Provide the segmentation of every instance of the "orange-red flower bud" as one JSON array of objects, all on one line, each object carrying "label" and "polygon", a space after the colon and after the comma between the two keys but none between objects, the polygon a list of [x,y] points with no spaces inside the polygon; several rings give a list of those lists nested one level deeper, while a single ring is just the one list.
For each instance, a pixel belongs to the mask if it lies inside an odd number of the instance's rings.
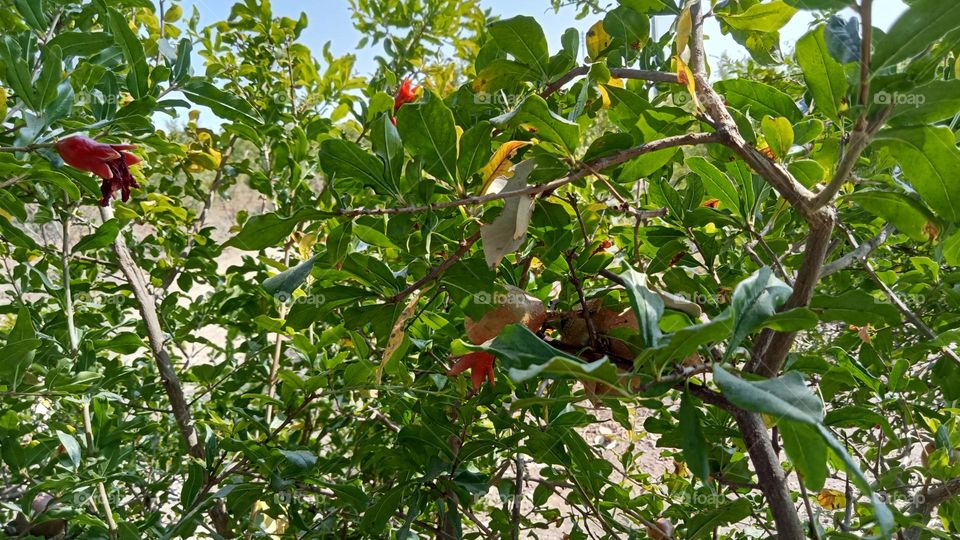
[{"label": "orange-red flower bud", "polygon": [[413,102],[417,99],[418,86],[413,85],[412,80],[408,78],[404,78],[395,96],[394,107],[394,113],[396,113],[402,105]]},{"label": "orange-red flower bud", "polygon": [[140,158],[126,150],[136,149],[136,145],[122,144],[113,145],[98,142],[85,136],[72,136],[57,142],[55,146],[62,159],[69,165],[78,169],[92,173],[102,178],[101,187],[102,197],[100,201],[100,206],[107,206],[116,191],[120,191],[123,202],[129,199],[131,189],[140,187],[129,170],[129,166],[141,162]]}]

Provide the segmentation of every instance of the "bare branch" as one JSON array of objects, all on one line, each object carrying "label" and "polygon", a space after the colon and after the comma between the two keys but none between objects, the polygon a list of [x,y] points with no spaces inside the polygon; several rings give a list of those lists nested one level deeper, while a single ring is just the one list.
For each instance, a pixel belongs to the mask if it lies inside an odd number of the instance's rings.
[{"label": "bare branch", "polygon": [[[170,357],[165,348],[165,338],[161,328],[153,295],[149,291],[141,271],[129,251],[122,234],[118,234],[113,243],[113,249],[121,270],[133,292],[146,330],[149,345],[153,354],[160,378],[169,400],[172,411],[189,455],[197,460],[205,461],[205,449],[198,436],[180,381]],[[215,527],[220,534],[230,539],[234,535],[228,526],[226,512],[220,507],[215,505],[210,511]],[[101,207],[101,219],[105,222],[114,217],[113,207]]]},{"label": "bare branch", "polygon": [[897,229],[892,225],[888,224],[874,237],[856,247],[848,253],[826,265],[821,270],[820,278],[822,279],[837,272],[847,268],[856,262],[865,260],[868,255],[887,240]]},{"label": "bare branch", "polygon": [[[912,325],[930,340],[936,340],[938,336],[936,332],[929,326],[915,313],[910,308],[896,293],[896,292],[880,279],[872,265],[867,259],[862,260],[864,269],[874,282],[884,293],[890,301]],[[940,349],[943,354],[960,364],[960,356],[954,351],[948,347],[942,345]],[[840,227],[846,234],[851,245],[856,249],[860,247],[853,233],[846,227],[841,224]]]},{"label": "bare branch", "polygon": [[804,540],[805,533],[787,486],[787,480],[762,419],[759,414],[736,409],[733,414],[742,435],[758,477],[758,483],[772,511],[777,531],[777,538],[781,540]]}]

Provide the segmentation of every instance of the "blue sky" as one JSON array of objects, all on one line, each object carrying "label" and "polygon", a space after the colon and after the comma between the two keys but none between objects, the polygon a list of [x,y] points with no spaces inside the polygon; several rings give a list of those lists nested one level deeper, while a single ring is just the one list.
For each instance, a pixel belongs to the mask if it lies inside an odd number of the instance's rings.
[{"label": "blue sky", "polygon": [[[330,41],[335,55],[356,52],[358,56],[358,68],[364,75],[375,69],[372,59],[375,52],[369,49],[360,51],[353,49],[362,37],[353,27],[347,0],[272,0],[274,14],[298,17],[301,11],[308,15],[309,27],[302,37],[302,41],[313,50],[319,51],[326,41]],[[536,17],[544,29],[553,50],[560,48],[559,39],[565,29],[571,27],[584,31],[596,19],[592,17],[579,21],[575,19],[575,10],[566,8],[555,14],[548,0],[482,0],[483,8],[490,8],[493,14],[509,17],[520,13]],[[706,28],[706,33],[709,39],[706,48],[711,58],[718,58],[724,51],[732,58],[746,57],[746,51],[727,36],[721,35],[715,21],[710,20]],[[195,5],[199,9],[202,23],[210,23],[227,17],[234,0],[185,0],[185,10],[189,15],[191,6]],[[906,8],[901,0],[875,0],[873,11],[874,25],[886,31],[892,23]],[[800,11],[781,32],[782,47],[785,52],[791,51],[796,40],[806,32],[813,17],[808,13]],[[670,22],[669,18],[659,17],[658,32],[662,32]],[[848,18],[853,15],[851,9],[842,14]]]},{"label": "blue sky", "polygon": [[[309,26],[300,38],[303,43],[318,53],[327,41],[331,42],[332,53],[336,56],[352,52],[357,55],[357,68],[361,75],[371,74],[375,68],[373,59],[377,51],[368,48],[358,51],[354,48],[363,36],[353,27],[348,0],[271,0],[274,14],[297,18],[302,11],[308,15]],[[480,0],[483,7],[504,18],[519,14],[531,15],[537,18],[547,35],[552,52],[560,48],[560,37],[565,29],[573,27],[583,32],[598,18],[591,16],[581,20],[575,20],[576,11],[568,7],[555,14],[548,0]],[[706,50],[713,63],[724,53],[734,59],[748,57],[746,50],[727,36],[721,35],[716,21],[712,19],[707,22],[705,33],[707,37]],[[235,0],[184,0],[185,13],[188,17],[194,5],[198,8],[203,25],[227,18]],[[781,30],[781,48],[786,53],[792,52],[795,43],[809,28],[813,18],[810,13],[801,11]],[[906,7],[902,0],[875,0],[873,10],[874,26],[886,31]],[[658,36],[673,22],[669,17],[657,17],[654,23]],[[848,9],[840,14],[845,18],[853,16],[853,11]],[[204,119],[211,115],[203,114]]]}]

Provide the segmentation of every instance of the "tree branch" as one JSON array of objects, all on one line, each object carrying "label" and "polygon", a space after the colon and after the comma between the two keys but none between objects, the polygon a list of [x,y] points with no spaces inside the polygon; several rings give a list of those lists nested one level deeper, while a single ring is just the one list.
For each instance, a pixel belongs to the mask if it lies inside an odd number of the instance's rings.
[{"label": "tree branch", "polygon": [[591,175],[593,169],[600,170],[621,164],[639,156],[660,150],[680,146],[722,142],[722,137],[716,133],[689,133],[656,140],[594,160],[581,166],[566,176],[546,183],[527,187],[523,189],[469,197],[423,205],[387,208],[343,208],[336,211],[339,216],[352,217],[364,215],[389,215],[428,212],[464,206],[476,206],[492,201],[527,195],[534,195],[551,191]]},{"label": "tree branch", "polygon": [[[930,340],[936,340],[938,336],[936,332],[929,326],[915,313],[910,308],[899,296],[896,292],[880,279],[872,265],[867,259],[862,260],[864,269],[874,282],[884,293],[890,301],[912,325]],[[960,365],[960,356],[954,351],[948,347],[942,345],[940,348],[941,352],[952,359]],[[840,227],[846,234],[850,243],[855,249],[859,249],[856,238],[850,230],[841,224]]]},{"label": "tree branch", "polygon": [[[656,71],[625,68],[613,68],[609,70],[612,78],[643,80],[653,82],[672,83],[676,84],[678,81],[676,74],[672,73]],[[545,98],[551,95],[559,90],[568,83],[577,78],[588,74],[590,70],[590,66],[579,66],[572,69],[548,85],[544,90],[539,93],[540,97]]]},{"label": "tree branch", "polygon": [[892,225],[888,224],[874,237],[856,247],[848,253],[826,265],[825,264],[821,270],[820,278],[822,279],[837,272],[847,268],[856,262],[865,260],[868,255],[887,240],[897,229]]},{"label": "tree branch", "polygon": [[457,251],[435,267],[423,277],[413,283],[397,294],[388,298],[386,303],[396,303],[401,301],[418,289],[430,282],[438,278],[451,266],[466,254],[471,248],[481,237],[481,233],[478,231],[460,243]]},{"label": "tree branch", "polygon": [[[148,288],[140,269],[130,253],[122,234],[118,234],[113,243],[113,250],[121,270],[133,292],[146,330],[149,345],[152,351],[161,381],[168,397],[173,414],[187,449],[188,455],[203,462],[206,458],[204,446],[199,439],[180,381],[173,364],[165,348],[165,338],[161,328],[156,309],[155,300]],[[229,527],[228,518],[224,509],[215,505],[210,511],[211,517],[218,533],[227,538],[232,538],[233,534]],[[100,207],[101,218],[105,222],[114,217],[113,207]]]},{"label": "tree branch", "polygon": [[[691,51],[691,65],[698,98],[713,119],[715,128],[724,138],[724,143],[736,153],[799,212],[811,226],[811,236],[807,244],[807,255],[796,279],[796,287],[788,302],[792,300],[799,304],[808,300],[823,260],[833,224],[832,212],[814,212],[809,203],[812,194],[781,165],[769,159],[747,143],[740,133],[733,119],[720,98],[710,85],[706,72],[704,45],[702,0],[696,0],[689,5],[692,27],[690,43]],[[805,534],[797,511],[794,506],[783,469],[759,414],[735,409],[732,413],[737,423],[757,474],[759,485],[770,506],[777,529],[777,537],[781,540],[804,540]],[[766,366],[771,371],[778,372],[783,362],[775,357]],[[788,336],[784,344],[777,345],[788,350],[793,341],[793,334],[777,334]],[[812,267],[813,280],[809,279]]]},{"label": "tree branch", "polygon": [[803,540],[805,536],[804,529],[789,492],[787,480],[764,424],[760,415],[737,409],[733,414],[745,442],[758,478],[758,483],[772,511],[777,530],[777,539],[782,540]]}]

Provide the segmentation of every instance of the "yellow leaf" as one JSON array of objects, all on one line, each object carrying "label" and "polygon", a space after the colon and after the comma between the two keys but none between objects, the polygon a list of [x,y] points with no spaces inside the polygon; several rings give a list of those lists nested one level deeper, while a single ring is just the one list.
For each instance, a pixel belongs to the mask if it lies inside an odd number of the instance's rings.
[{"label": "yellow leaf", "polygon": [[313,249],[317,242],[317,233],[309,233],[303,235],[298,242],[298,248],[301,259],[305,260],[310,258],[312,255]]},{"label": "yellow leaf", "polygon": [[483,195],[487,193],[494,180],[499,177],[508,176],[512,164],[511,159],[519,149],[530,144],[530,141],[508,141],[499,147],[488,162],[480,171],[481,178],[484,180],[479,194]]},{"label": "yellow leaf", "polygon": [[683,54],[687,46],[692,30],[692,19],[689,7],[682,11],[677,23],[676,46],[678,56]]},{"label": "yellow leaf", "polygon": [[401,345],[405,336],[405,327],[406,323],[414,314],[422,292],[418,290],[412,293],[407,304],[394,324],[387,346],[384,351],[380,364],[376,372],[376,382],[378,386],[381,383],[383,370],[389,360]]},{"label": "yellow leaf", "polygon": [[674,56],[677,66],[677,70],[678,82],[685,85],[697,110],[700,110],[700,104],[696,92],[696,83],[692,72],[689,67],[685,64],[679,56]]},{"label": "yellow leaf", "polygon": [[817,503],[823,508],[827,510],[837,510],[837,509],[846,507],[846,497],[843,492],[831,489],[822,489],[817,496]]},{"label": "yellow leaf", "polygon": [[960,56],[958,56],[958,57],[955,64],[955,77],[960,80]]},{"label": "yellow leaf", "polygon": [[602,52],[610,46],[612,39],[605,29],[603,23],[603,19],[596,23],[588,30],[586,38],[586,44],[588,55],[591,60],[596,60]]},{"label": "yellow leaf", "polygon": [[262,530],[272,536],[279,536],[283,534],[288,526],[288,521],[283,517],[275,519],[264,512],[268,508],[267,504],[262,501],[258,501],[255,506],[255,511],[261,515],[262,525]]},{"label": "yellow leaf", "polygon": [[605,84],[598,85],[598,89],[601,96],[603,108],[611,108],[611,102],[608,91],[606,90],[605,86],[612,86],[622,88],[624,88],[624,83],[623,79],[616,78],[612,78]]},{"label": "yellow leaf", "polygon": [[456,137],[456,146],[457,156],[461,155],[460,154],[460,142],[464,131],[462,127],[458,125],[455,125]]}]

